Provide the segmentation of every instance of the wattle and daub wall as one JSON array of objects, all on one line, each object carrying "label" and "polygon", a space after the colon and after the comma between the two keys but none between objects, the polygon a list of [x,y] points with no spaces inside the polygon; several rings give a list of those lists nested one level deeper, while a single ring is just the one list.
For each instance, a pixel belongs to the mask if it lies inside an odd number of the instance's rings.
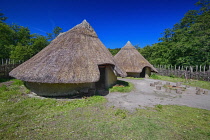
[{"label": "wattle and daub wall", "polygon": [[[76,84],[68,83],[45,83],[29,82],[25,82],[25,86],[33,92],[41,96],[66,96],[75,95],[83,93],[88,93],[90,89],[96,89],[95,84],[95,82],[89,83],[80,83]],[[105,68],[105,88],[109,88],[110,87],[116,83],[117,79],[116,75],[115,75],[111,66],[107,65]]]}]

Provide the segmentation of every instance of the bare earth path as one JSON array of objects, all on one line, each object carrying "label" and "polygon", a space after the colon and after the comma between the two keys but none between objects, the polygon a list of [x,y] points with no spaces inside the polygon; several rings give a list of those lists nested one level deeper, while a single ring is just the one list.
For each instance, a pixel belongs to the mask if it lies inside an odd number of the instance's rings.
[{"label": "bare earth path", "polygon": [[[138,80],[132,79],[118,78],[118,80],[121,80],[133,83],[135,87],[134,91],[132,91],[129,93],[120,93],[116,92],[110,93],[105,97],[108,99],[108,105],[126,109],[130,111],[132,111],[136,109],[134,108],[139,108],[152,107],[159,104],[164,105],[184,105],[186,106],[198,108],[210,110],[210,90],[203,89],[206,91],[208,91],[208,95],[203,94],[199,95],[196,95],[196,88],[194,87],[187,88],[182,94],[178,94],[173,90],[169,93],[165,92],[165,88],[160,89],[162,90],[158,90],[154,87],[151,87],[150,84],[155,82],[160,81],[164,84],[166,84],[166,81],[147,79]],[[171,82],[170,81],[171,85],[176,85],[175,83]]]}]

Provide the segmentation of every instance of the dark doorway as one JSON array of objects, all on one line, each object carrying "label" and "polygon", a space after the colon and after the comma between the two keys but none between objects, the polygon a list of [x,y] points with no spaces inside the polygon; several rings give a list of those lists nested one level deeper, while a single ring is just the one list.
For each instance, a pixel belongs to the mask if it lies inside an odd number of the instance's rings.
[{"label": "dark doorway", "polygon": [[143,78],[145,78],[145,74],[146,68],[145,66],[140,74],[140,77]]},{"label": "dark doorway", "polygon": [[98,82],[96,82],[96,89],[105,89],[105,66],[99,66],[100,76],[100,78]]}]

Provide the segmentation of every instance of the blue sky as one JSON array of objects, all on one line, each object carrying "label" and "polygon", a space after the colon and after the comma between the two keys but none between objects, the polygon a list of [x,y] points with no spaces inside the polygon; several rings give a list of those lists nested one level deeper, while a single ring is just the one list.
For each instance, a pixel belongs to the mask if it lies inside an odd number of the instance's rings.
[{"label": "blue sky", "polygon": [[42,35],[46,35],[46,32],[51,32],[55,26],[63,27],[63,31],[67,31],[76,25],[80,23],[85,19],[88,21],[95,30],[100,39],[107,48],[122,48],[128,40],[134,45],[138,45],[142,47],[156,43],[161,36],[161,33],[167,28],[172,28],[174,24],[180,21],[188,10],[194,10],[198,8],[194,4],[199,0],[0,0],[0,8],[4,14],[8,17],[7,23],[16,23],[20,25],[28,27],[32,33],[38,33]]}]

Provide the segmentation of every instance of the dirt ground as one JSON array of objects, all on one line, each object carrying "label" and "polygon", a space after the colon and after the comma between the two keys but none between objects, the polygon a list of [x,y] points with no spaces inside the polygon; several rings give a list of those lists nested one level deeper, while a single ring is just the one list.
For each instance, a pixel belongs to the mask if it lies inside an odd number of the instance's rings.
[{"label": "dirt ground", "polygon": [[[196,87],[188,87],[187,88],[183,90],[181,94],[176,93],[176,90],[171,90],[171,92],[166,92],[166,89],[162,86],[166,84],[166,81],[147,79],[138,80],[132,79],[119,78],[119,80],[121,80],[133,83],[135,87],[134,91],[132,91],[129,93],[120,93],[116,92],[110,93],[106,96],[105,96],[108,100],[108,104],[109,106],[113,106],[125,109],[132,111],[138,108],[152,107],[159,104],[164,105],[181,105],[198,108],[210,110],[210,90],[204,89],[202,90],[207,91],[208,91],[208,94],[206,94],[196,95]],[[158,82],[158,81],[162,82],[161,89],[162,90],[157,90],[156,87],[152,87],[151,88],[150,83]],[[176,86],[176,83],[170,82],[170,85],[175,86]],[[182,85],[178,87],[186,87],[185,85]]]}]

